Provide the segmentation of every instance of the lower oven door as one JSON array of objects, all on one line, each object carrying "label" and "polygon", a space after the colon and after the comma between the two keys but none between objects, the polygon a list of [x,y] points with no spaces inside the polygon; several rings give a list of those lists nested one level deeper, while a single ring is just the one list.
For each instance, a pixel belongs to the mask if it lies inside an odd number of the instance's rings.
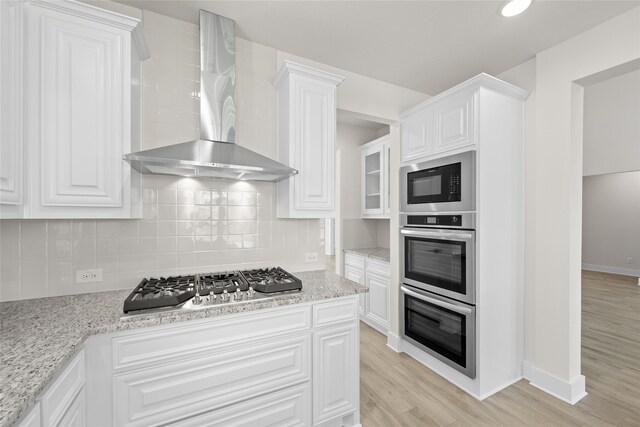
[{"label": "lower oven door", "polygon": [[476,374],[475,329],[475,307],[404,285],[400,287],[402,292],[401,305],[401,313],[403,317],[403,338],[455,369],[474,380]]}]

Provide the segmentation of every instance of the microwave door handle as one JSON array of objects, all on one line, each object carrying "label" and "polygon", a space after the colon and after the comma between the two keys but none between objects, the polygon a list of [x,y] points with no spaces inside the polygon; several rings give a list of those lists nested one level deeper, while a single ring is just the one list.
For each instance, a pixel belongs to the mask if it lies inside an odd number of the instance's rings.
[{"label": "microwave door handle", "polygon": [[449,240],[457,238],[466,239],[472,239],[474,235],[466,233],[436,233],[425,231],[401,229],[401,234],[405,235],[427,237],[444,240]]},{"label": "microwave door handle", "polygon": [[416,298],[433,304],[440,307],[448,309],[457,313],[468,315],[472,315],[472,309],[465,307],[453,304],[434,298],[428,296],[421,293],[416,292],[405,287],[401,285],[401,289],[404,293]]}]

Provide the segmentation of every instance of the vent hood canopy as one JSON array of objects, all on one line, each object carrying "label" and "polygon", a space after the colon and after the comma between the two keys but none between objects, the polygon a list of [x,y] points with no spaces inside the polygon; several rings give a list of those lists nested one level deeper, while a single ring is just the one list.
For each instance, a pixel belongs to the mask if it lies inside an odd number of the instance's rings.
[{"label": "vent hood canopy", "polygon": [[135,169],[141,173],[187,176],[204,176],[247,180],[278,181],[299,173],[295,169],[235,144],[235,79],[236,75],[235,60],[235,22],[227,18],[201,10],[200,15],[201,82],[200,97],[200,139],[193,141],[127,154],[122,157]]}]

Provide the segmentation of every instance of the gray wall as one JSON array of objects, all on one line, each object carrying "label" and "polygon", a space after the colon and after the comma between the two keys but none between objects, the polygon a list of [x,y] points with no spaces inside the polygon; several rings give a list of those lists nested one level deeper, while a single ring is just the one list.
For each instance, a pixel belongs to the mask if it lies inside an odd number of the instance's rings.
[{"label": "gray wall", "polygon": [[[592,269],[615,272],[625,274],[640,276],[640,171],[583,177],[583,242],[582,249],[583,266]],[[627,258],[632,258],[632,263],[627,262]]]}]

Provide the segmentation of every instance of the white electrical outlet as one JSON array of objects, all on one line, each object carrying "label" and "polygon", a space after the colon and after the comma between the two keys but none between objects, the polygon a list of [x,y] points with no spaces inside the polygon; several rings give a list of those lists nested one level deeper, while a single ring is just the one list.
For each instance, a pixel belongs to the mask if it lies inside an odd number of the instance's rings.
[{"label": "white electrical outlet", "polygon": [[633,264],[633,262],[634,262],[632,257],[628,257],[627,259],[627,263],[629,264]]},{"label": "white electrical outlet", "polygon": [[307,263],[318,262],[318,253],[316,252],[312,252],[314,253],[305,253],[305,262]]},{"label": "white electrical outlet", "polygon": [[76,273],[76,283],[87,283],[102,282],[102,269],[88,269],[86,270],[78,270]]}]

